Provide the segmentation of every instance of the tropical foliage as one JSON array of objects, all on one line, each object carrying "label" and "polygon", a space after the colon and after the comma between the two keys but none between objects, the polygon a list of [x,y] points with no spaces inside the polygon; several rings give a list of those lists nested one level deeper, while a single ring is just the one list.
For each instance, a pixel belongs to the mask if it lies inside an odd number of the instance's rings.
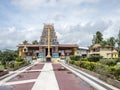
[{"label": "tropical foliage", "polygon": [[[18,68],[18,66],[24,65],[25,63],[27,63],[26,60],[20,57],[19,58],[18,51],[11,51],[11,50],[7,50],[2,52],[0,51],[0,64],[2,68],[0,68],[0,69],[3,69],[3,67],[6,69],[10,69],[10,68]],[[2,66],[3,66],[3,67]]]}]

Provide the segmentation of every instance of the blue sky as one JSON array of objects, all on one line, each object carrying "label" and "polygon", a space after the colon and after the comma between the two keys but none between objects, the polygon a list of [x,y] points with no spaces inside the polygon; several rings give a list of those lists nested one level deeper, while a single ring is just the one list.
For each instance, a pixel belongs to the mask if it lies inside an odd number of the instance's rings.
[{"label": "blue sky", "polygon": [[39,40],[43,27],[44,23],[53,23],[60,43],[76,43],[84,47],[91,45],[91,41],[96,31],[100,31],[104,34],[104,39],[106,39],[112,36],[117,37],[119,29],[120,29],[120,0],[0,0],[0,46],[1,44],[0,49],[15,49],[18,44],[25,40],[27,40],[30,42],[34,40]]}]

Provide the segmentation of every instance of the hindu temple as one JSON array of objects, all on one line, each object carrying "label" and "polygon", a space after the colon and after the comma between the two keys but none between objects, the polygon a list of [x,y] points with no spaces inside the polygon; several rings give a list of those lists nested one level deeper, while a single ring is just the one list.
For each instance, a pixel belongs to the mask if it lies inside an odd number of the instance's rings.
[{"label": "hindu temple", "polygon": [[55,31],[54,26],[53,24],[44,24],[43,30],[38,44],[20,44],[18,45],[19,51],[19,56],[25,58],[35,58],[41,61],[52,61],[56,59],[64,59],[69,56],[72,55],[76,55],[77,53],[77,48],[80,47],[76,44],[64,44],[63,42],[63,44],[59,42]]}]

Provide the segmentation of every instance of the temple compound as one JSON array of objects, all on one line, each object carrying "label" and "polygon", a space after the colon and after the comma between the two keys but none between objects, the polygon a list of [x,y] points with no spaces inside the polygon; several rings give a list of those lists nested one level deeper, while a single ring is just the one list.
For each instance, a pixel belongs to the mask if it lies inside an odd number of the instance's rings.
[{"label": "temple compound", "polygon": [[77,54],[77,50],[78,46],[77,44],[60,44],[58,41],[54,27],[54,25],[52,24],[44,24],[42,35],[41,34],[40,40],[38,44],[20,44],[18,45],[19,49],[19,56],[23,57],[24,58],[36,58],[37,60],[44,61],[51,61],[61,58],[59,59],[64,59],[70,55],[75,55]]}]

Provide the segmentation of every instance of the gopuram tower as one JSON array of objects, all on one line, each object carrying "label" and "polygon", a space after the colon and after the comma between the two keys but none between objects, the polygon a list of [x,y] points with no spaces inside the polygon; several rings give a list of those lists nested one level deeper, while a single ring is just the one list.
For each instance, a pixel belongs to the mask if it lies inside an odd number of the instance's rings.
[{"label": "gopuram tower", "polygon": [[51,57],[54,56],[58,55],[58,44],[59,44],[57,39],[56,32],[55,32],[53,24],[44,24],[44,26],[42,34],[40,38],[40,46],[41,44],[40,52],[44,54],[45,54],[46,58],[46,61],[51,61]]}]

